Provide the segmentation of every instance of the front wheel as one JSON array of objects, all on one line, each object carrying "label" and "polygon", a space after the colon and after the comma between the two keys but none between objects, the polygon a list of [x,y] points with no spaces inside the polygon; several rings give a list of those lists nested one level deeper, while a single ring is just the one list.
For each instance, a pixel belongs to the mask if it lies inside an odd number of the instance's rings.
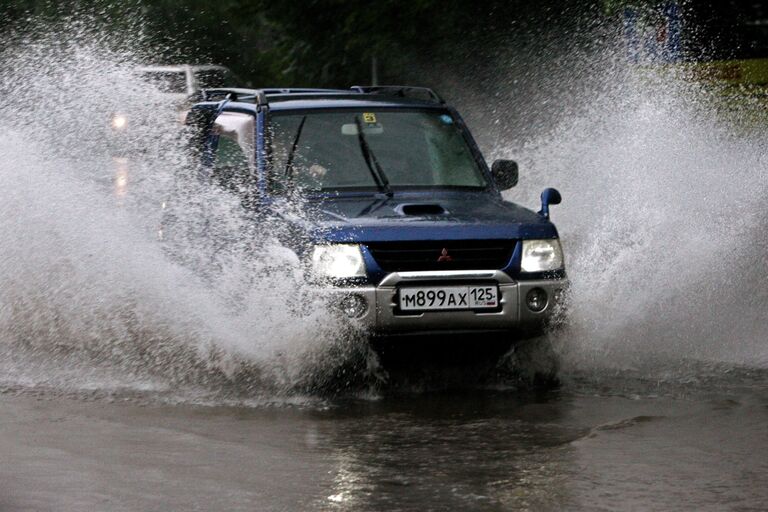
[{"label": "front wheel", "polygon": [[558,387],[560,383],[559,377],[560,359],[554,345],[554,337],[550,334],[543,335],[519,341],[513,345],[509,351],[499,360],[499,370],[508,375],[522,387],[537,389],[549,389]]}]

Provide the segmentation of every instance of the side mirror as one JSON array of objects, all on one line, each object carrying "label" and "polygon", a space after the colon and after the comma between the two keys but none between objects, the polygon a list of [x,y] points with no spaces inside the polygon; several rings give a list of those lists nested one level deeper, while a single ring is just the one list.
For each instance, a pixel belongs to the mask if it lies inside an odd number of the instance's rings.
[{"label": "side mirror", "polygon": [[519,174],[517,162],[510,160],[496,160],[493,164],[491,169],[493,178],[495,183],[500,190],[507,190],[517,185]]},{"label": "side mirror", "polygon": [[541,195],[541,210],[537,213],[547,219],[550,217],[549,208],[550,205],[556,205],[561,203],[562,199],[561,195],[557,189],[551,188],[546,188]]}]

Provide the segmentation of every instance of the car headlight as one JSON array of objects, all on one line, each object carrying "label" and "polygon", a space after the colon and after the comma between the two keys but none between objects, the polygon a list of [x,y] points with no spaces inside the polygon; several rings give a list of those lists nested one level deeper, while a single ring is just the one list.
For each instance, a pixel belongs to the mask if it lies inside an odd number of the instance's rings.
[{"label": "car headlight", "polygon": [[120,114],[114,114],[111,120],[111,125],[113,129],[118,130],[122,130],[126,128],[128,121],[127,116]]},{"label": "car headlight", "polygon": [[362,253],[359,245],[339,244],[315,246],[312,256],[312,265],[314,272],[320,276],[341,279],[345,278],[362,277],[366,276],[366,269]]},{"label": "car headlight", "polygon": [[559,239],[545,239],[543,240],[523,240],[521,268],[522,272],[539,272],[552,271],[562,269],[564,265],[562,249],[560,244]]}]

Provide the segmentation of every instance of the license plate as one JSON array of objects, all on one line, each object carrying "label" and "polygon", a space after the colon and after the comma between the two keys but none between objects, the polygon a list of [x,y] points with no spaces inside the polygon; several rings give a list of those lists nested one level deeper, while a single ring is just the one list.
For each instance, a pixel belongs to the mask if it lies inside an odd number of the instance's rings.
[{"label": "license plate", "polygon": [[459,286],[403,288],[399,289],[399,302],[400,310],[404,311],[457,310],[493,309],[498,308],[498,286]]}]

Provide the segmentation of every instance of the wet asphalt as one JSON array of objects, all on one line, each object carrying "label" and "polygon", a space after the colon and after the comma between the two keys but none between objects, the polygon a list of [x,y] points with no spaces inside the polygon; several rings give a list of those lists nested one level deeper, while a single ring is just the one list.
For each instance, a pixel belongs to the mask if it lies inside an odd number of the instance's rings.
[{"label": "wet asphalt", "polygon": [[733,373],[691,385],[626,382],[619,376],[605,381],[566,379],[560,388],[537,391],[490,389],[442,392],[420,392],[256,406],[178,403],[128,396],[52,395],[44,390],[6,389],[0,397],[0,511],[163,511],[414,510],[712,510],[755,511],[768,509],[768,378],[762,373]]}]

